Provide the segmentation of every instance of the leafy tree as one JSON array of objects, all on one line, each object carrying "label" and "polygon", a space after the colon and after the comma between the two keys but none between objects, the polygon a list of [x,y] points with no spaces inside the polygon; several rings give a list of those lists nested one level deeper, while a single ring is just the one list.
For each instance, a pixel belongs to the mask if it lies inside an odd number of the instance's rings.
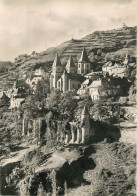
[{"label": "leafy tree", "polygon": [[132,67],[128,67],[128,68],[125,73],[125,77],[132,82],[134,82],[136,74],[136,67],[134,66]]},{"label": "leafy tree", "polygon": [[29,118],[38,116],[39,111],[39,107],[37,106],[39,106],[39,102],[36,101],[34,96],[28,96],[25,101],[25,102],[22,106],[21,110],[25,112],[23,113]]},{"label": "leafy tree", "polygon": [[16,86],[17,88],[22,87],[23,87],[27,90],[30,89],[29,83],[28,85],[24,80],[18,80]]},{"label": "leafy tree", "polygon": [[3,95],[0,99],[0,106],[3,106],[11,104],[10,103],[10,98],[7,97],[5,93],[3,93]]},{"label": "leafy tree", "polygon": [[58,111],[58,105],[60,102],[61,96],[61,92],[57,89],[53,89],[55,90],[52,90],[49,96],[46,100],[46,106],[48,109]]},{"label": "leafy tree", "polygon": [[104,102],[104,100],[100,100],[96,102],[90,109],[90,114],[93,119],[96,120],[102,121],[110,123],[115,123],[119,120],[120,116],[119,117],[120,112],[120,108],[118,104],[113,105],[113,104],[110,103],[112,102],[107,101],[107,103]]},{"label": "leafy tree", "polygon": [[61,96],[59,104],[58,103],[59,112],[63,117],[63,119],[72,120],[74,116],[74,110],[76,109],[77,105],[78,99],[75,98],[76,94],[76,91],[66,91],[66,92],[61,94]]},{"label": "leafy tree", "polygon": [[45,100],[43,99],[47,97],[47,93],[49,93],[50,87],[49,89],[50,84],[49,86],[49,80],[41,79],[43,80],[39,80],[37,83],[36,88],[36,94],[35,95],[37,100],[40,101]]}]

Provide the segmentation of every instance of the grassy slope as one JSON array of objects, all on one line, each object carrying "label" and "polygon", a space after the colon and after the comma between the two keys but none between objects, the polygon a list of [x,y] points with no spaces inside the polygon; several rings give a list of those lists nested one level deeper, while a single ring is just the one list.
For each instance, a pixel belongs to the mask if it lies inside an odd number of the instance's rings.
[{"label": "grassy slope", "polygon": [[110,143],[112,144],[104,143],[99,143],[94,145],[96,152],[90,156],[94,161],[95,161],[96,165],[95,169],[86,171],[85,170],[84,177],[91,184],[87,185],[83,185],[74,189],[69,189],[69,196],[73,195],[78,196],[108,196],[112,195],[115,196],[136,195],[135,192],[135,171],[136,165],[135,150],[135,146],[131,146],[127,144],[119,143]]},{"label": "grassy slope", "polygon": [[[60,173],[61,177],[60,175],[59,182],[66,172],[66,169],[68,172],[66,178],[68,185],[68,196],[74,195],[77,196],[109,196],[111,195],[116,196],[135,195],[135,171],[136,165],[135,150],[135,146],[118,142],[110,143],[101,142],[85,147],[79,146],[63,148],[57,150],[54,149],[52,154],[43,162],[39,166],[39,164],[35,167],[36,171],[36,175],[38,176],[38,173],[43,172],[47,170],[57,169]],[[9,155],[10,159],[2,159],[3,165],[8,164],[11,159],[13,153],[15,158],[17,162],[22,160],[24,154],[28,153],[38,148],[33,145],[29,149],[25,148],[19,151],[14,152]],[[28,164],[33,168],[35,164],[34,157]],[[70,163],[66,168],[64,167],[66,163]],[[93,162],[96,164],[92,168]],[[41,162],[40,158],[36,161]],[[93,160],[91,162],[88,160]],[[25,178],[28,176],[26,174]],[[43,179],[39,179],[40,181]]]}]

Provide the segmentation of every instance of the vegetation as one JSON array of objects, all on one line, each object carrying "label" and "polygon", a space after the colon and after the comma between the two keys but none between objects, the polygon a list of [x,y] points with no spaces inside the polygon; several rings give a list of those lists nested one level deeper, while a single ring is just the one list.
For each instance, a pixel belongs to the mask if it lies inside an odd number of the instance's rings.
[{"label": "vegetation", "polygon": [[[135,42],[131,42],[134,35],[125,38],[125,30],[112,30],[105,34],[105,32],[97,32],[80,40],[73,40],[65,43],[55,48],[51,48],[45,52],[38,54],[34,51],[31,56],[27,55],[21,55],[16,58],[14,65],[10,64],[10,68],[6,66],[0,66],[1,76],[14,68],[14,73],[9,74],[7,79],[12,83],[4,82],[5,87],[11,87],[14,82],[17,81],[17,88],[24,88],[28,93],[24,103],[17,109],[9,110],[10,100],[4,93],[0,100],[0,142],[1,140],[0,153],[5,164],[3,174],[8,176],[6,183],[3,178],[4,189],[9,191],[13,189],[14,193],[20,195],[36,195],[41,196],[49,194],[57,195],[59,191],[67,195],[71,188],[86,188],[90,185],[90,191],[93,190],[93,195],[111,195],[113,191],[113,182],[117,183],[116,195],[125,195],[127,190],[129,191],[134,185],[134,155],[132,148],[121,143],[107,143],[107,139],[100,143],[89,145],[88,147],[78,146],[71,146],[67,147],[62,144],[62,134],[71,130],[69,122],[75,121],[77,125],[81,126],[81,114],[85,105],[87,106],[91,119],[101,124],[111,125],[119,123],[125,120],[123,111],[121,109],[121,105],[117,101],[120,96],[129,96],[130,100],[135,101],[136,96],[136,65],[129,66],[123,79],[117,78],[113,81],[114,78],[109,76],[104,77],[102,86],[99,90],[101,94],[100,100],[92,102],[88,90],[84,95],[78,96],[75,90],[63,93],[56,89],[50,92],[49,81],[43,78],[37,82],[36,86],[31,88],[24,80],[19,79],[19,73],[25,70],[32,80],[34,76],[33,71],[43,65],[45,71],[49,70],[52,61],[57,50],[60,55],[65,48],[65,55],[63,62],[68,58],[68,54],[73,53],[73,45],[76,41],[79,49],[83,42],[86,46],[86,42],[97,45],[88,49],[88,54],[95,71],[100,70],[105,60],[124,59],[125,55],[124,47],[130,46],[130,52],[134,54],[133,47]],[[121,88],[115,95],[109,95],[108,90],[112,90],[113,84],[120,84]],[[23,119],[26,120],[25,135],[22,137]],[[20,172],[14,172],[10,167],[15,167],[18,163]],[[106,42],[113,35],[114,40]],[[90,161],[92,156],[95,161],[94,164]],[[134,27],[131,34],[135,34]],[[35,167],[38,172],[32,171]],[[91,169],[94,165],[95,170]],[[15,69],[17,65],[19,69]],[[121,111],[123,112],[123,116],[121,115]],[[7,171],[11,176],[6,173]],[[95,186],[93,186],[95,180]]]}]

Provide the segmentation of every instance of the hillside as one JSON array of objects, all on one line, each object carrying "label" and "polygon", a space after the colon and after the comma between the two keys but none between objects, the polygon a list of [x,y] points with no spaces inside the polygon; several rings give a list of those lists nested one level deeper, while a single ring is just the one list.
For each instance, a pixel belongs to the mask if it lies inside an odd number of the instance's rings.
[{"label": "hillside", "polygon": [[136,31],[137,33],[136,27],[125,27],[123,28],[104,31],[97,31],[84,37],[84,38],[78,40],[74,39],[67,41],[56,47],[50,48],[40,53],[35,53],[29,56],[30,55],[20,55],[20,56],[16,58],[14,63],[18,66],[19,70],[25,71],[32,69],[35,65],[42,66],[46,66],[50,67],[54,59],[56,53],[60,56],[62,63],[65,64],[68,59],[68,56],[71,55],[73,56],[75,62],[76,62],[80,55],[83,47],[86,47],[88,54],[90,60],[95,67],[95,69],[100,65],[104,64],[104,59],[107,53],[107,58],[114,59],[124,59],[125,55],[128,54],[132,57],[136,57],[136,52],[135,48],[136,42]]},{"label": "hillside", "polygon": [[[58,46],[39,53],[33,51],[31,55],[23,54],[18,56],[13,64],[9,63],[6,67],[5,72],[0,75],[1,89],[4,90],[0,99],[0,161],[1,173],[0,194],[6,195],[35,196],[55,195],[98,196],[116,196],[135,195],[135,168],[136,162],[135,149],[136,127],[137,123],[136,112],[136,65],[135,61],[136,53],[136,27],[122,27],[124,28],[105,31],[97,31],[79,40],[73,39],[65,42]],[[94,71],[88,74],[97,74],[96,80],[88,81],[89,85],[83,88],[86,91],[82,94],[78,95],[77,91],[80,86],[69,88],[64,91],[57,89],[55,85],[53,90],[48,89],[52,82],[46,70],[50,70],[56,53],[60,56],[63,66],[65,65],[69,55],[73,56],[76,63],[83,48],[85,46]],[[120,69],[124,67],[124,75],[121,77],[99,73],[94,72],[100,70],[105,61],[112,60],[112,62],[123,60],[126,54],[130,55],[129,62],[120,64]],[[45,68],[44,74],[36,74],[38,70],[34,72],[39,67]],[[97,97],[92,97],[92,91],[96,93]],[[28,79],[32,79],[32,83],[27,83]],[[6,65],[2,62],[1,70]],[[33,80],[39,78],[36,83]],[[82,86],[83,79],[79,84]],[[63,85],[69,83],[64,81]],[[71,76],[72,73],[65,73]],[[80,76],[86,72],[81,72]],[[112,67],[117,71],[118,68]],[[48,77],[44,77],[46,73]]]}]

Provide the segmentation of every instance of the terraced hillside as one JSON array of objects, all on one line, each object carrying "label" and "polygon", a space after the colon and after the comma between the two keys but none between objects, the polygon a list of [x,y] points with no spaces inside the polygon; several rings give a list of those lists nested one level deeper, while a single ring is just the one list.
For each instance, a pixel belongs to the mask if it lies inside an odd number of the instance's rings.
[{"label": "terraced hillside", "polygon": [[90,34],[83,38],[78,40],[74,39],[67,41],[56,47],[47,49],[48,50],[40,53],[36,53],[35,55],[28,56],[24,58],[24,57],[20,59],[16,58],[15,64],[17,64],[19,68],[19,69],[24,70],[25,68],[27,72],[28,69],[30,69],[38,64],[40,66],[49,66],[50,67],[54,59],[56,52],[61,58],[61,60],[64,65],[68,59],[69,55],[73,56],[75,62],[76,62],[80,55],[83,48],[84,47],[86,47],[90,61],[96,66],[104,64],[104,60],[107,53],[107,58],[114,59],[122,59],[124,58],[126,54],[128,54],[132,57],[136,57],[136,52],[135,48],[136,42],[136,27],[123,27],[125,28],[116,29],[105,31],[97,31],[91,34]]}]

